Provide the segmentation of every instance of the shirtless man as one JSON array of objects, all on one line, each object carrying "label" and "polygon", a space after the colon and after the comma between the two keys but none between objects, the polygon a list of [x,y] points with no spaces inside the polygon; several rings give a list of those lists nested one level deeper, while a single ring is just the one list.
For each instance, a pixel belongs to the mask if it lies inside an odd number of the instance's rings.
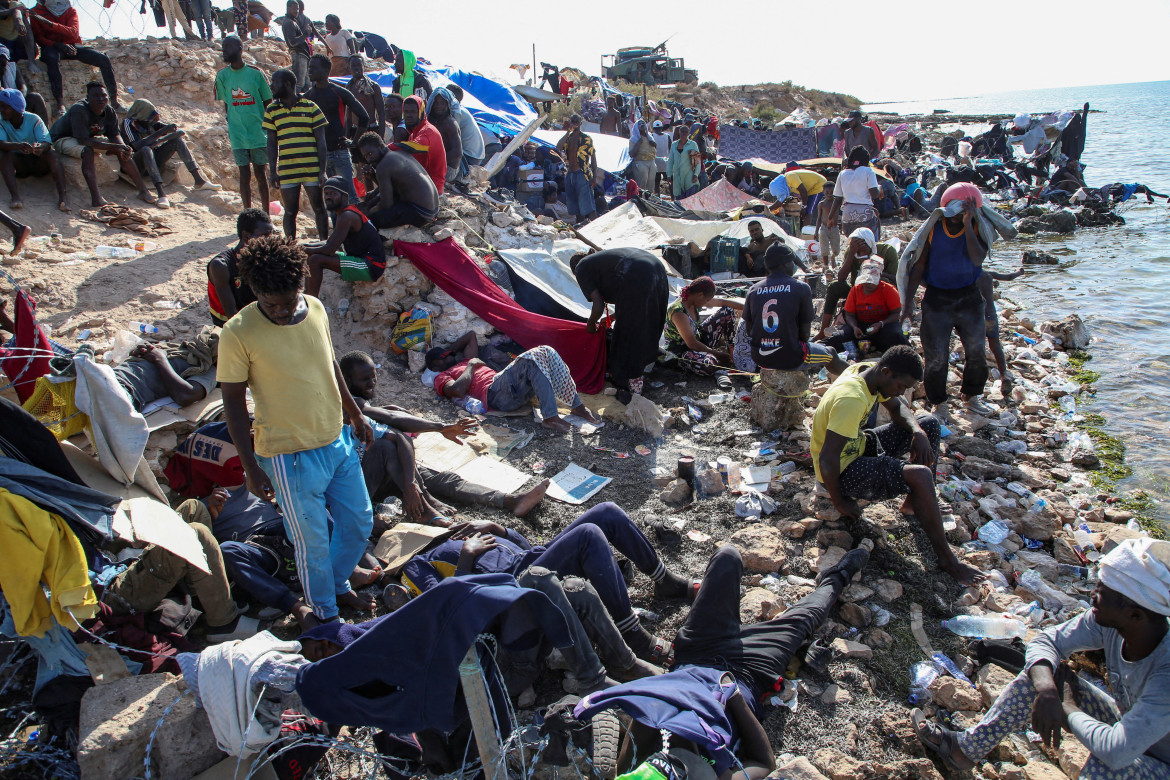
[{"label": "shirtless man", "polygon": [[[354,55],[349,58],[349,69],[352,77],[345,87],[359,102],[373,120],[368,129],[384,137],[387,122],[386,103],[379,85],[365,75],[363,61],[361,55]],[[357,132],[358,122],[355,115],[351,113],[348,123],[352,140],[356,141],[361,134]]]},{"label": "shirtless man", "polygon": [[434,220],[438,213],[439,197],[438,191],[428,173],[410,152],[409,142],[387,147],[381,136],[374,132],[367,132],[358,141],[358,154],[369,164],[375,167],[375,176],[378,187],[362,204],[371,221],[379,229],[408,225],[423,226]]}]

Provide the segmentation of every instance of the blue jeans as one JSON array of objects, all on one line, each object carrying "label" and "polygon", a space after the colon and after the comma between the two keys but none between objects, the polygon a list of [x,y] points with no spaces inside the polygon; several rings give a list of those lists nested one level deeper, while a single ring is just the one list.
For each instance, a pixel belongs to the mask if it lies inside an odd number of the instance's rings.
[{"label": "blue jeans", "polygon": [[611,546],[627,558],[641,572],[652,577],[664,566],[645,536],[622,509],[610,501],[590,508],[560,533],[530,565],[543,567],[563,577],[578,576],[589,580],[615,622],[620,623],[632,613],[627,586],[618,566]]},{"label": "blue jeans", "polygon": [[569,213],[574,216],[585,217],[594,213],[596,209],[592,186],[581,170],[567,172],[565,180],[565,199]]},{"label": "blue jeans", "polygon": [[351,155],[348,149],[345,148],[327,152],[326,172],[328,176],[340,176],[344,178],[351,204],[356,204],[358,199],[354,185],[354,170]]},{"label": "blue jeans", "polygon": [[[526,404],[534,394],[537,399],[542,414],[545,419],[559,415],[557,399],[551,383],[533,360],[520,358],[515,360],[502,371],[497,374],[486,392],[486,404],[492,409],[503,411],[512,411]],[[578,395],[574,401],[574,406],[580,405],[580,399]]]},{"label": "blue jeans", "polygon": [[[328,620],[338,616],[336,597],[350,592],[349,577],[365,552],[367,539],[372,530],[372,509],[350,429],[345,427],[334,442],[316,449],[270,457],[257,456],[258,463],[272,481],[278,502],[283,510],[285,530],[294,548],[298,575],[304,588],[305,600],[319,619]],[[332,535],[329,524],[330,514],[333,520]]]}]

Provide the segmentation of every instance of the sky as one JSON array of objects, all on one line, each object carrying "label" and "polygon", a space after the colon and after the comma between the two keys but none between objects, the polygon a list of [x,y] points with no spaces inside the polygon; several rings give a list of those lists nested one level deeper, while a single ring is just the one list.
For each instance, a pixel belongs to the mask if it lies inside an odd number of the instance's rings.
[{"label": "sky", "polygon": [[[404,13],[404,5],[383,0],[305,0],[308,16],[319,21],[329,12],[338,14],[345,28],[371,31],[434,62],[520,82],[508,68],[511,63],[532,63],[534,43],[537,61],[576,67],[591,75],[600,74],[600,56],[626,46],[655,45],[670,37],[669,51],[699,73],[700,80],[732,85],[790,81],[801,86],[851,94],[867,102],[974,96],[1027,89],[1170,80],[1170,61],[1164,57],[1164,32],[1170,28],[1170,4],[1162,0],[1114,0],[1106,5],[1079,0],[1057,3],[1023,0],[994,4],[943,3],[938,0],[905,0],[877,5],[871,0],[761,4],[762,13],[754,17],[740,5],[732,18],[721,18],[711,10],[719,5],[686,0],[671,5],[610,0],[541,6],[463,0],[440,0]],[[139,16],[140,0],[114,0],[114,7],[105,12],[99,0],[73,0],[79,9],[83,36],[159,34],[151,16]],[[842,21],[852,19],[869,30],[842,31]],[[267,0],[270,10],[282,14],[281,0]]]}]

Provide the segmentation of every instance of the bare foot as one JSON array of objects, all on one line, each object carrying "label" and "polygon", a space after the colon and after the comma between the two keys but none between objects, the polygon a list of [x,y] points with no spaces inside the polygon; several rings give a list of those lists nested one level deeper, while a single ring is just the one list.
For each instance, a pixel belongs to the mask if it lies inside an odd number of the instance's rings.
[{"label": "bare foot", "polygon": [[20,210],[24,208],[23,202],[19,200],[14,200],[10,202],[10,207],[15,210]]},{"label": "bare foot", "polygon": [[293,606],[292,613],[303,631],[308,631],[320,625],[321,621],[317,618],[310,607],[302,600],[298,600]]},{"label": "bare foot", "polygon": [[543,427],[559,432],[564,433],[568,432],[572,430],[572,426],[558,415],[547,419],[542,422]]},{"label": "bare foot", "polygon": [[95,199],[91,199],[91,206],[94,208],[98,208],[102,207],[106,205],[106,201],[101,197]]},{"label": "bare foot", "polygon": [[940,569],[949,574],[960,584],[966,586],[970,586],[978,583],[986,579],[986,575],[980,571],[955,559],[948,563],[940,565]]},{"label": "bare foot", "polygon": [[915,515],[913,504],[911,497],[907,496],[900,507],[899,511],[904,515],[913,516]]},{"label": "bare foot", "polygon": [[67,213],[72,212],[66,201],[63,200],[58,203],[58,208],[61,212],[65,212]]},{"label": "bare foot", "polygon": [[379,566],[369,569],[357,566],[349,578],[350,585],[355,588],[361,588],[366,587],[376,582],[382,576],[382,568]]},{"label": "bare foot", "polygon": [[339,607],[344,606],[359,611],[368,611],[373,612],[376,608],[376,600],[374,596],[359,594],[353,591],[351,591],[345,594],[337,596],[336,600]]},{"label": "bare foot", "polygon": [[524,517],[541,502],[550,484],[550,479],[545,479],[533,488],[525,493],[513,496],[514,503],[510,508],[515,517]]},{"label": "bare foot", "polygon": [[11,255],[15,255],[22,251],[24,244],[31,235],[32,231],[30,226],[22,226],[19,235],[13,237],[13,247],[10,253]]},{"label": "bare foot", "polygon": [[587,420],[593,423],[600,423],[601,419],[592,413],[592,411],[582,404],[572,410],[574,414]]},{"label": "bare foot", "polygon": [[154,195],[148,192],[144,191],[140,191],[138,194],[139,199],[148,204],[154,205],[153,204],[157,203],[158,198]]}]

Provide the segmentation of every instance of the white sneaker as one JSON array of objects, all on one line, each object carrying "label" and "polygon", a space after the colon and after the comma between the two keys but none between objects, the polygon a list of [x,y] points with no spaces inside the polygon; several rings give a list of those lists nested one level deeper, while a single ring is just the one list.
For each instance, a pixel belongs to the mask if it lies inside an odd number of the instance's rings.
[{"label": "white sneaker", "polygon": [[222,190],[222,185],[205,180],[200,184],[193,187],[194,191],[218,191]]},{"label": "white sneaker", "polygon": [[940,422],[945,423],[949,421],[949,406],[948,402],[940,402],[942,403],[936,404],[932,413],[934,417],[938,419]]},{"label": "white sneaker", "polygon": [[980,416],[989,417],[997,414],[997,410],[993,407],[985,402],[980,395],[974,395],[965,400],[965,408],[969,411]]}]

